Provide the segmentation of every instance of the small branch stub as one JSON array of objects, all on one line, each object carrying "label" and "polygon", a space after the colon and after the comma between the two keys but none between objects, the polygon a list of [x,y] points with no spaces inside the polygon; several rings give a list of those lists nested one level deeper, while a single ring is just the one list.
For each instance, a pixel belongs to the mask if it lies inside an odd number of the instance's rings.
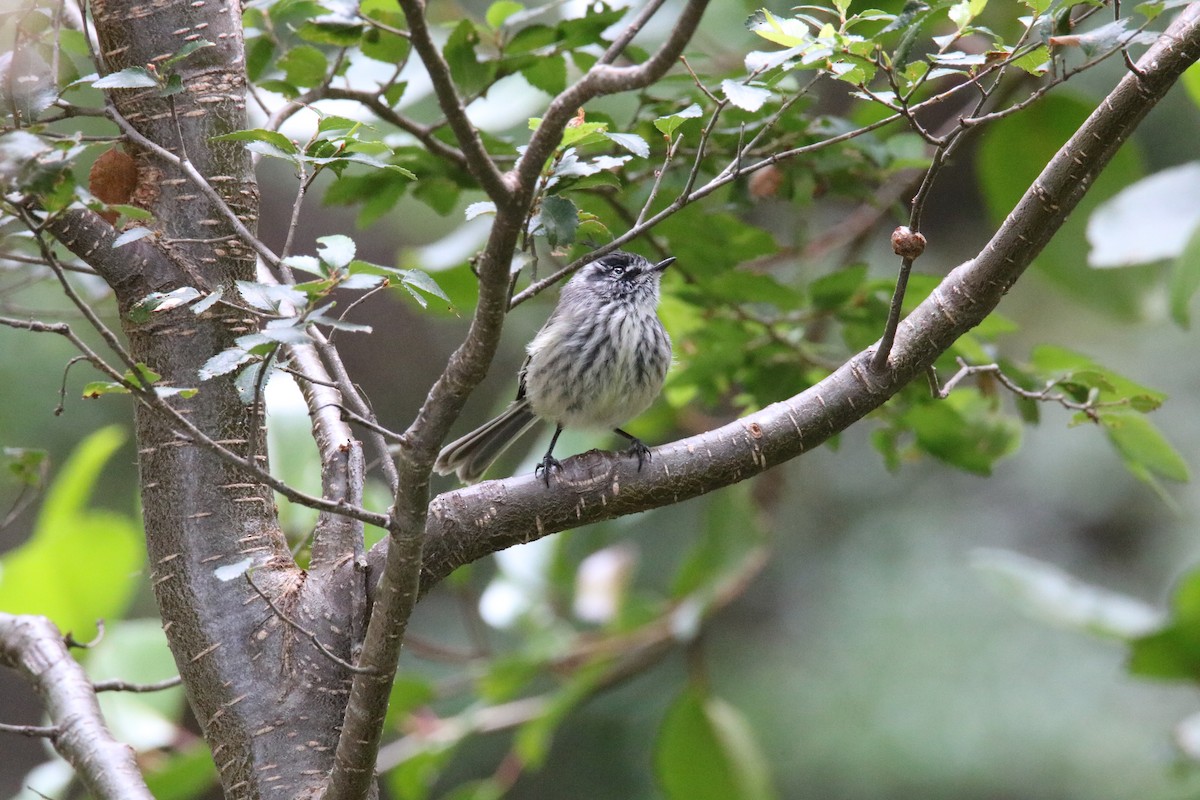
[{"label": "small branch stub", "polygon": [[919,232],[915,232],[906,226],[898,226],[891,235],[891,242],[894,253],[903,258],[914,260],[924,252],[927,243],[925,237]]}]

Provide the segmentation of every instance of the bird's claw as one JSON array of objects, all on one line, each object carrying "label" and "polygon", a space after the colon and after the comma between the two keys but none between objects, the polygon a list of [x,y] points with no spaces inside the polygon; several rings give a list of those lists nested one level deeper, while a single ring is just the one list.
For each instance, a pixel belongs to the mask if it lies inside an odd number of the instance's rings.
[{"label": "bird's claw", "polygon": [[547,453],[539,464],[535,468],[535,476],[542,478],[547,488],[549,487],[551,469],[561,471],[562,467],[561,462],[553,457],[551,454]]},{"label": "bird's claw", "polygon": [[651,460],[651,451],[649,447],[639,439],[633,438],[630,448],[626,451],[631,455],[636,456],[638,461],[638,471],[641,471],[644,463]]}]

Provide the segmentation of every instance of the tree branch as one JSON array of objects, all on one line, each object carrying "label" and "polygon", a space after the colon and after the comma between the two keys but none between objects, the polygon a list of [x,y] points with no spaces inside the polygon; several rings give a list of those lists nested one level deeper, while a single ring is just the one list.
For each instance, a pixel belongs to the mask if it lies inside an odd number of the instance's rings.
[{"label": "tree branch", "polygon": [[16,670],[33,685],[45,704],[47,713],[57,729],[52,738],[55,748],[73,767],[91,793],[98,797],[116,800],[152,800],[152,796],[139,772],[132,748],[114,739],[105,725],[93,687],[80,665],[71,656],[57,627],[48,618],[37,616],[19,616],[0,612],[0,663]]},{"label": "tree branch", "polygon": [[433,85],[438,102],[460,146],[468,169],[486,193],[498,206],[509,199],[511,188],[490,157],[478,132],[467,116],[465,108],[454,84],[448,65],[432,39],[424,14],[424,4],[416,0],[399,0],[399,4],[408,21],[411,43],[424,64]]},{"label": "tree branch", "polygon": [[432,502],[428,518],[422,592],[454,569],[496,551],[572,527],[671,504],[732,484],[812,449],[872,411],[924,371],[961,335],[984,320],[1058,229],[1131,132],[1200,53],[1200,2],[1186,6],[1160,39],[1138,62],[1140,74],[1128,73],[1046,167],[980,254],[957,268],[902,322],[887,369],[877,374],[869,369],[874,348],[861,352],[814,387],[794,397],[712,431],[657,448],[647,468],[639,473],[628,458],[593,451],[566,461],[558,479],[548,488],[532,474],[483,483],[441,495]]}]

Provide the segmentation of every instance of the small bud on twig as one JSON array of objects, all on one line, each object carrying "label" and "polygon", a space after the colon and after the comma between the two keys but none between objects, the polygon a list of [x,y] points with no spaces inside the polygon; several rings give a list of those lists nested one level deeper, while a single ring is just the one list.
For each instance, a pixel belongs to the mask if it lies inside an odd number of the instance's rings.
[{"label": "small bud on twig", "polygon": [[895,254],[908,259],[915,259],[923,253],[926,246],[926,239],[921,233],[913,231],[906,226],[900,226],[895,229],[891,236],[891,243]]}]

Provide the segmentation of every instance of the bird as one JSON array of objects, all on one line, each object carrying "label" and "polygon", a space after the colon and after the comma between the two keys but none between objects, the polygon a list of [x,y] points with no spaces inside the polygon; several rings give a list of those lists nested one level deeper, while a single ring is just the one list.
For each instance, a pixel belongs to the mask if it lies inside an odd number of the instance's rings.
[{"label": "bird", "polygon": [[661,275],[676,260],[673,256],[654,263],[642,256],[617,250],[589,261],[566,283],[550,317],[526,348],[527,356],[520,371],[516,399],[500,415],[443,448],[433,467],[440,475],[454,472],[463,483],[475,483],[511,443],[540,420],[556,425],[548,449],[534,472],[549,486],[551,470],[561,470],[561,464],[552,454],[563,429],[609,429],[631,442],[628,452],[637,457],[639,472],[651,451],[641,440],[618,427],[646,410],[659,394],[672,359],[671,341],[657,314]]}]

